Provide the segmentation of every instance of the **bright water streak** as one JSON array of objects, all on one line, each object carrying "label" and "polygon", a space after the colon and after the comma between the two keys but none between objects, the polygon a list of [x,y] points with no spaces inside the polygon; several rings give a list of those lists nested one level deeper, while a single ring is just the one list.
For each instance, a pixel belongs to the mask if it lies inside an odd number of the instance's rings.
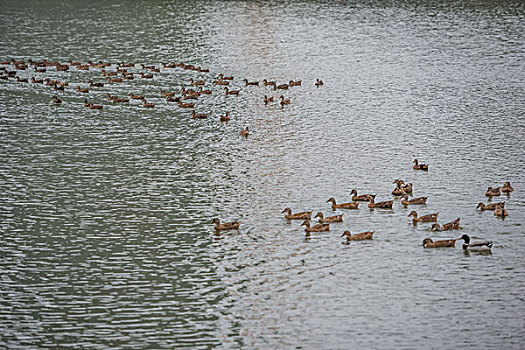
[{"label": "bright water streak", "polygon": [[[0,59],[132,62],[151,64],[174,61],[210,68],[210,74],[165,69],[151,81],[138,79],[91,90],[87,98],[106,105],[103,111],[87,111],[76,88],[92,78],[102,82],[99,70],[42,73],[36,76],[70,81],[60,108],[49,104],[54,92],[46,86],[0,81],[0,269],[0,345],[13,349],[42,348],[237,348],[473,348],[521,348],[525,339],[525,278],[523,218],[524,194],[525,11],[522,2],[483,2],[468,5],[457,2],[389,2],[235,2],[59,3],[43,2],[2,3],[0,18]],[[344,211],[345,223],[332,225],[332,232],[306,239],[298,222],[287,223],[279,212],[285,207],[330,213],[327,198],[348,201],[351,188],[378,194],[378,200],[389,200],[395,177],[414,184],[416,196],[429,196],[429,203],[418,213],[438,212],[441,224],[461,216],[462,234],[494,242],[493,255],[465,255],[459,246],[455,249],[423,250],[422,238],[458,237],[458,233],[430,233],[426,224],[413,226],[406,210],[396,201],[393,211],[368,210]],[[205,79],[214,92],[198,101],[197,111],[210,113],[209,120],[192,120],[189,113],[161,100],[160,90],[179,91],[190,79]],[[474,209],[488,186],[498,186],[509,180],[517,190],[505,199],[509,217],[504,220]],[[282,110],[277,104],[263,105],[263,95],[280,96],[266,87],[244,87],[243,80],[275,79],[279,82],[302,78],[303,84],[284,93],[292,102]],[[104,99],[107,92],[123,97],[132,92],[145,95],[157,108],[148,111],[137,104],[111,105]],[[236,76],[232,87],[242,89],[240,97],[227,97],[209,82],[220,73]],[[212,217],[242,221],[241,231],[214,236],[209,223]],[[374,241],[342,245],[340,235],[344,231],[375,230]],[[429,174],[413,171],[410,164],[415,157],[431,164]],[[238,131],[247,124],[253,132],[248,139],[240,139]],[[221,126],[217,116],[231,110],[231,122]],[[316,78],[325,80],[322,88],[312,86]],[[32,77],[30,70],[19,75]]]}]

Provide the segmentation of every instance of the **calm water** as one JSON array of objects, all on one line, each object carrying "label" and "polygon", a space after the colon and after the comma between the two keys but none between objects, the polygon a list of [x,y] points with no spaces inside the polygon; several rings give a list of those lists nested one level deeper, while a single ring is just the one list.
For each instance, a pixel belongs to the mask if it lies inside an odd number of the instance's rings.
[{"label": "calm water", "polygon": [[[211,69],[209,73],[165,68],[151,80],[139,79],[92,89],[87,98],[105,106],[103,111],[87,110],[75,86],[87,86],[87,80],[103,81],[100,70],[35,73],[31,70],[18,72],[20,76],[68,80],[61,107],[50,104],[54,91],[48,86],[0,80],[0,348],[21,349],[39,348],[134,349],[282,348],[327,349],[369,348],[388,349],[524,348],[525,341],[525,236],[523,231],[525,200],[525,9],[522,1],[436,2],[261,2],[72,2],[38,2],[0,2],[0,60],[121,61],[160,66],[173,60]],[[426,207],[415,209],[421,214],[439,211],[440,224],[461,217],[461,233],[432,233],[428,224],[413,225],[406,209],[396,202],[392,211],[361,209],[344,212],[344,223],[332,224],[332,230],[306,239],[299,222],[287,222],[280,213],[284,207],[333,213],[325,200],[350,201],[349,190],[377,193],[377,200],[389,200],[395,177],[414,184],[414,196],[430,196]],[[196,112],[211,114],[208,120],[192,120],[189,111],[163,101],[160,90],[178,91],[192,79],[203,79],[214,94],[199,99]],[[495,241],[491,255],[463,254],[460,241],[455,249],[423,250],[423,238],[457,237],[465,233],[476,239]],[[475,211],[488,186],[499,186],[510,180],[516,190],[504,199],[510,217],[500,221],[490,212]],[[264,106],[263,95],[280,96],[267,87],[244,87],[243,79],[287,81],[301,79],[304,85],[283,92],[292,104],[281,109],[277,102]],[[112,106],[105,98],[108,92],[115,95],[143,94],[157,106],[151,111],[134,102]],[[242,221],[241,230],[215,236],[210,222],[212,218]],[[231,89],[242,89],[239,97],[225,96],[222,88],[210,83],[220,73],[234,76]],[[375,230],[373,241],[342,244],[341,232]],[[414,157],[431,164],[428,174],[411,170]],[[253,132],[246,140],[237,134],[247,124]],[[232,121],[220,125],[218,117],[230,110]],[[316,77],[325,80],[321,89],[314,86]]]}]

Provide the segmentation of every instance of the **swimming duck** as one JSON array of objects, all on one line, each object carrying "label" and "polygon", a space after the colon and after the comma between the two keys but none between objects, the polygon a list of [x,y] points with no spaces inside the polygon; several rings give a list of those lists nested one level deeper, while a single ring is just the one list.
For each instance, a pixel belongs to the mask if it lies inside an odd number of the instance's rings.
[{"label": "swimming duck", "polygon": [[504,218],[507,216],[508,216],[508,212],[504,209],[504,205],[501,204],[497,205],[494,211],[494,215],[499,217]]},{"label": "swimming duck", "polygon": [[89,80],[89,86],[92,87],[104,87],[104,83],[94,83],[93,80]]},{"label": "swimming duck", "polygon": [[196,86],[205,85],[205,82],[201,80],[202,81],[194,81],[193,78],[190,78],[190,83],[192,86]]},{"label": "swimming duck", "polygon": [[146,100],[143,100],[143,102],[142,106],[145,108],[154,108],[155,106],[155,104],[151,103],[147,103]]},{"label": "swimming duck", "polygon": [[354,234],[353,235],[349,232],[351,231],[344,231],[341,237],[346,237],[347,242],[350,241],[354,241],[369,240],[373,238],[374,231],[370,231]]},{"label": "swimming duck", "polygon": [[219,219],[218,218],[214,218],[211,223],[216,225],[214,227],[216,231],[229,230],[235,230],[239,229],[240,223],[241,222],[228,222],[221,224]]},{"label": "swimming duck", "polygon": [[286,213],[285,216],[286,219],[293,220],[297,219],[306,220],[310,220],[312,212],[311,211],[301,212],[293,214],[292,215],[292,210],[289,208],[285,208],[282,212],[282,213]]},{"label": "swimming duck", "polygon": [[439,214],[439,212],[425,215],[418,217],[418,215],[416,211],[412,211],[408,216],[408,217],[413,216],[413,221],[414,223],[421,222],[436,222]]},{"label": "swimming duck", "polygon": [[493,244],[494,243],[490,241],[476,242],[470,243],[470,237],[465,234],[461,237],[456,240],[464,240],[463,248],[464,250],[477,251],[486,251],[491,250],[491,248]]},{"label": "swimming duck", "polygon": [[132,93],[130,93],[130,98],[133,99],[138,99],[143,100],[146,98],[142,95],[135,95]]},{"label": "swimming duck", "polygon": [[121,82],[124,80],[121,78],[112,78],[108,77],[107,79],[108,83],[116,83]]},{"label": "swimming duck", "polygon": [[142,78],[147,79],[151,79],[155,76],[152,74],[145,74],[142,72],[141,71],[140,76]]},{"label": "swimming duck", "polygon": [[220,121],[223,122],[228,122],[230,119],[229,115],[229,111],[226,111],[225,115],[221,115],[220,117]]},{"label": "swimming duck", "polygon": [[194,111],[196,110],[192,110],[192,119],[204,119],[208,118],[208,114],[198,114]]},{"label": "swimming duck", "polygon": [[212,91],[208,89],[204,90],[203,89],[201,85],[199,88],[199,89],[198,93],[201,94],[212,94]]},{"label": "swimming duck", "polygon": [[229,85],[229,82],[221,79],[217,79],[213,81],[213,84],[216,85]]},{"label": "swimming duck", "polygon": [[84,99],[84,107],[89,107],[91,103],[86,99]]},{"label": "swimming duck", "polygon": [[219,79],[224,80],[232,80],[235,78],[232,76],[224,76],[221,72],[219,75]]},{"label": "swimming duck", "polygon": [[349,193],[352,197],[352,201],[369,201],[368,196],[375,198],[376,196],[376,194],[369,194],[357,195],[357,190],[355,189],[351,189],[353,190]]},{"label": "swimming duck", "polygon": [[246,86],[250,85],[257,86],[260,84],[258,83],[260,82],[256,81],[251,82],[246,79],[244,79],[245,85]]},{"label": "swimming duck", "polygon": [[285,90],[289,88],[288,84],[281,84],[279,85],[274,85],[274,91],[278,90],[276,89],[281,89]]},{"label": "swimming duck", "polygon": [[330,229],[330,224],[322,224],[322,223],[314,225],[315,226],[310,226],[310,221],[305,220],[301,225],[301,226],[305,226],[305,230],[307,233],[312,232],[322,232],[329,231]]},{"label": "swimming duck", "polygon": [[245,128],[246,129],[241,129],[240,133],[238,134],[241,136],[247,137],[249,134],[249,129],[247,125]]},{"label": "swimming duck", "polygon": [[501,192],[508,193],[512,192],[514,190],[510,183],[511,182],[505,182],[502,188],[501,187]]},{"label": "swimming duck", "polygon": [[291,80],[290,79],[289,84],[290,87],[295,86],[300,86],[302,85],[302,81],[300,80],[295,81]]},{"label": "swimming duck", "polygon": [[273,96],[269,97],[268,98],[266,94],[264,98],[264,103],[267,104],[270,102],[273,102],[274,101],[274,97]]},{"label": "swimming duck", "polygon": [[180,102],[181,97],[179,96],[175,97],[166,97],[166,101],[169,102]]},{"label": "swimming duck", "polygon": [[34,83],[39,84],[43,84],[43,79],[36,79],[33,77],[32,76],[31,82]]},{"label": "swimming duck", "polygon": [[352,202],[336,204],[336,200],[332,197],[326,202],[331,202],[332,204],[332,209],[358,209],[359,203],[360,202]]},{"label": "swimming duck", "polygon": [[401,204],[405,206],[405,207],[409,205],[425,205],[428,197],[421,197],[409,199],[408,194],[404,194],[401,198]]},{"label": "swimming duck", "polygon": [[455,247],[455,242],[456,244],[457,239],[455,239],[439,240],[434,242],[431,238],[425,238],[423,242],[423,248],[436,248],[451,247]]},{"label": "swimming duck", "polygon": [[319,218],[319,222],[323,223],[342,222],[343,220],[343,214],[336,215],[328,217],[325,218],[322,212],[318,212],[314,218]]},{"label": "swimming duck", "polygon": [[163,90],[161,90],[161,97],[171,97],[175,96],[175,92],[170,92]]},{"label": "swimming duck", "polygon": [[281,100],[280,103],[282,106],[289,104],[290,104],[290,100],[289,98],[287,99],[286,100],[282,94],[280,97]]},{"label": "swimming duck", "polygon": [[371,208],[388,209],[392,209],[394,201],[385,201],[374,203],[375,198],[371,196],[368,197],[369,202],[368,207]]},{"label": "swimming duck", "polygon": [[395,196],[397,196],[404,195],[405,193],[405,192],[400,186],[396,185],[395,189],[393,190],[391,194]]},{"label": "swimming duck", "polygon": [[414,164],[413,169],[416,170],[428,171],[428,167],[429,168],[427,164],[419,164],[417,159],[414,159]]},{"label": "swimming duck", "polygon": [[225,87],[225,94],[228,95],[239,95],[240,91],[241,90],[229,90],[228,87]]},{"label": "swimming duck", "polygon": [[77,86],[77,91],[83,93],[89,93],[89,88],[80,88],[80,86]]},{"label": "swimming duck", "polygon": [[405,184],[402,180],[401,182],[401,188],[404,192],[408,194],[412,194],[413,192],[413,187],[412,183]]},{"label": "swimming duck", "polygon": [[500,205],[504,205],[504,202],[496,203],[490,203],[486,205],[484,203],[480,202],[477,206],[476,209],[480,208],[482,211],[487,210],[494,210]]},{"label": "swimming duck", "polygon": [[265,79],[264,78],[263,82],[265,86],[269,86],[271,85],[275,86],[276,84],[276,82],[274,81],[268,81]]},{"label": "swimming duck", "polygon": [[196,103],[183,103],[179,101],[178,103],[178,107],[183,108],[194,108],[195,104]]},{"label": "swimming duck", "polygon": [[447,223],[442,226],[437,223],[432,224],[431,230],[434,231],[446,231],[454,229],[459,229],[461,228],[459,225],[460,218],[457,218],[457,219],[451,222]]},{"label": "swimming duck", "polygon": [[89,110],[90,109],[102,110],[103,108],[103,106],[101,105],[95,105],[91,102],[90,101],[88,108],[89,106]]},{"label": "swimming duck", "polygon": [[62,99],[61,101],[55,94],[52,101],[54,104],[60,104],[62,103]]},{"label": "swimming duck", "polygon": [[28,83],[28,78],[21,78],[17,76],[17,82]]},{"label": "swimming duck", "polygon": [[485,194],[485,195],[489,197],[496,196],[500,196],[500,188],[498,187],[493,189],[493,188],[489,186]]},{"label": "swimming duck", "polygon": [[322,80],[318,79],[316,79],[315,86],[316,86],[318,87],[323,85],[324,84]]}]

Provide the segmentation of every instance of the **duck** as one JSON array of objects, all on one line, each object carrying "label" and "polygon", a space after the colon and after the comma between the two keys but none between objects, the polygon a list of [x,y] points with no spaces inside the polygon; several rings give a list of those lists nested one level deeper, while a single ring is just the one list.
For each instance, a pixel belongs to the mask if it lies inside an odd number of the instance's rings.
[{"label": "duck", "polygon": [[422,243],[423,248],[438,248],[451,247],[455,247],[455,242],[456,244],[457,239],[453,239],[439,240],[434,242],[431,238],[425,238],[423,241],[423,245]]},{"label": "duck", "polygon": [[404,194],[401,198],[401,204],[405,206],[405,207],[409,205],[426,205],[426,202],[428,197],[421,197],[409,199],[408,194]]},{"label": "duck", "polygon": [[439,214],[439,212],[425,215],[418,217],[418,215],[416,211],[412,211],[408,216],[408,217],[413,216],[413,221],[414,223],[421,222],[436,222]]},{"label": "duck", "polygon": [[387,209],[392,209],[394,201],[384,201],[375,203],[375,198],[371,196],[368,197],[369,201],[368,207],[372,209],[372,208]]},{"label": "duck", "polygon": [[270,102],[273,102],[274,101],[274,97],[273,96],[269,97],[266,94],[264,97],[264,103],[267,104]]},{"label": "duck", "polygon": [[331,202],[332,204],[332,209],[358,209],[358,207],[360,203],[358,202],[353,202],[343,203],[337,204],[335,199],[332,197],[326,202]]},{"label": "duck", "polygon": [[510,183],[511,182],[505,182],[501,189],[501,192],[507,193],[507,194],[513,191],[514,190]]},{"label": "duck", "polygon": [[183,108],[194,108],[195,104],[196,103],[183,103],[179,101],[178,103],[178,107]]},{"label": "duck", "polygon": [[136,99],[145,100],[145,97],[142,95],[135,95],[132,93],[130,93],[130,98],[132,99]]},{"label": "duck", "polygon": [[202,81],[194,81],[193,78],[190,78],[190,84],[193,86],[198,86],[205,85],[205,82],[201,80]]},{"label": "duck", "polygon": [[80,86],[77,86],[77,91],[83,93],[89,93],[89,88],[80,88]]},{"label": "duck", "polygon": [[246,79],[244,79],[245,85],[246,86],[250,85],[254,86],[258,86],[259,85],[259,81],[255,81],[251,82]]},{"label": "duck", "polygon": [[489,186],[485,194],[485,195],[489,197],[496,196],[500,196],[500,189],[499,187],[495,188],[493,188]]},{"label": "duck", "polygon": [[52,102],[55,104],[61,104],[62,102],[62,100],[60,99],[55,95],[54,94]]},{"label": "duck", "polygon": [[175,92],[170,92],[163,90],[161,90],[161,97],[171,97],[175,96]]},{"label": "duck", "polygon": [[196,110],[192,110],[192,119],[206,119],[208,118],[208,114],[198,114],[194,111]]},{"label": "duck", "polygon": [[102,110],[103,108],[103,106],[101,105],[95,105],[91,102],[90,101],[88,108],[89,106],[89,110],[90,109]]},{"label": "duck", "polygon": [[481,209],[482,211],[487,210],[495,210],[499,205],[503,205],[506,203],[502,202],[498,203],[493,203],[485,204],[481,202],[477,205],[476,209]]},{"label": "duck", "polygon": [[494,211],[494,215],[499,217],[504,218],[507,216],[508,216],[508,212],[504,209],[504,205],[500,205],[502,204],[498,205],[497,205]]},{"label": "duck", "polygon": [[89,80],[89,86],[92,87],[104,87],[104,83],[94,83],[93,80]]},{"label": "duck", "polygon": [[108,83],[118,83],[123,81],[123,79],[121,78],[112,78],[108,77],[107,79]]},{"label": "duck", "polygon": [[418,160],[416,159],[414,159],[413,164],[414,162],[413,169],[416,170],[428,171],[429,167],[427,164],[419,164]]},{"label": "duck", "polygon": [[285,218],[291,220],[299,219],[304,220],[310,220],[311,218],[312,211],[299,212],[299,213],[292,214],[292,210],[290,208],[286,208],[281,212],[284,213],[285,213]]},{"label": "duck", "polygon": [[249,128],[247,125],[243,130],[242,128],[239,134],[241,136],[247,137],[249,134]]},{"label": "duck", "polygon": [[451,222],[447,223],[442,226],[440,224],[436,223],[432,224],[431,231],[437,231],[441,232],[442,231],[446,231],[454,229],[459,229],[461,228],[459,225],[460,218],[457,218],[457,219]]},{"label": "duck", "polygon": [[223,223],[221,224],[219,219],[218,218],[214,218],[211,223],[216,225],[214,227],[214,229],[217,231],[230,230],[235,230],[239,229],[240,224],[241,223],[236,221],[234,222],[229,222]]},{"label": "duck", "polygon": [[397,196],[404,195],[405,193],[405,192],[401,187],[396,185],[395,189],[391,192],[392,195]]},{"label": "duck", "polygon": [[225,94],[228,95],[239,95],[240,91],[241,90],[229,90],[228,87],[225,87]]},{"label": "duck", "polygon": [[142,106],[145,108],[154,108],[155,106],[155,104],[151,103],[147,103],[146,100],[143,100],[143,102]]},{"label": "duck", "polygon": [[285,90],[289,88],[288,84],[282,84],[275,86],[274,84],[274,91],[278,89],[282,89]]},{"label": "duck", "polygon": [[315,86],[319,87],[320,86],[324,85],[323,81],[319,79],[316,79]]},{"label": "duck", "polygon": [[300,80],[295,81],[291,80],[290,79],[289,84],[290,87],[295,86],[300,86],[302,85],[302,81]]},{"label": "duck", "polygon": [[170,96],[166,97],[166,101],[169,102],[180,102],[181,97],[180,96],[174,97],[168,97]]},{"label": "duck", "polygon": [[358,195],[356,189],[352,189],[352,190],[350,193],[352,201],[369,201],[368,196],[375,198],[376,196],[376,194],[368,194]]},{"label": "duck", "polygon": [[413,192],[413,187],[412,183],[405,184],[402,180],[401,182],[401,188],[404,192],[408,194],[412,194]]},{"label": "duck", "polygon": [[117,96],[113,96],[112,101],[115,103],[125,103],[129,102],[129,99],[124,98],[120,98]]},{"label": "duck", "polygon": [[352,235],[349,230],[345,231],[344,231],[341,237],[346,237],[347,242],[352,241],[354,241],[369,240],[373,238],[374,231],[370,231],[354,234]]},{"label": "duck", "polygon": [[336,215],[328,217],[325,218],[322,212],[318,212],[314,218],[319,218],[319,222],[322,223],[343,222],[343,214]]},{"label": "duck", "polygon": [[229,82],[222,79],[217,79],[213,81],[213,84],[216,85],[229,85]]},{"label": "duck", "polygon": [[224,76],[221,72],[219,75],[219,79],[224,80],[232,80],[235,78],[232,76]]},{"label": "duck", "polygon": [[228,122],[230,119],[229,115],[229,111],[226,111],[225,115],[221,115],[220,118],[220,122]]},{"label": "duck", "polygon": [[31,82],[35,84],[43,84],[44,80],[43,82],[43,79],[35,79],[35,77],[32,77]]},{"label": "duck", "polygon": [[141,78],[146,79],[151,79],[155,76],[152,74],[145,74],[142,72],[141,71],[140,76]]},{"label": "duck", "polygon": [[301,224],[301,226],[305,226],[305,230],[307,233],[312,232],[325,232],[330,230],[330,224],[327,223],[323,224],[324,223],[315,224],[314,226],[310,226],[310,221],[306,220]]},{"label": "duck", "polygon": [[208,89],[204,90],[203,89],[201,85],[199,88],[199,89],[198,93],[201,94],[212,94],[212,91]]},{"label": "duck", "polygon": [[91,103],[86,99],[84,99],[84,107],[89,107]]},{"label": "duck", "polygon": [[281,100],[280,103],[282,106],[289,104],[290,104],[290,100],[289,98],[287,99],[286,100],[282,94],[280,97]]},{"label": "duck", "polygon": [[470,237],[465,234],[456,240],[463,240],[464,242],[463,246],[463,250],[476,251],[487,251],[491,250],[493,243],[494,242],[488,241],[482,241],[474,242],[470,243]]}]

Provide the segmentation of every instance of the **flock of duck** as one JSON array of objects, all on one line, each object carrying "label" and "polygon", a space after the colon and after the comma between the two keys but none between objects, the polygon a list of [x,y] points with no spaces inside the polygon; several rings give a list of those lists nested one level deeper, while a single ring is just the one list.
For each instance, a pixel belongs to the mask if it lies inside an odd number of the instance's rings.
[{"label": "flock of duck", "polygon": [[[306,211],[293,213],[291,208],[286,208],[282,211],[286,220],[300,220],[308,238],[313,232],[325,232],[330,231],[330,223],[343,222],[343,213],[327,217],[321,212],[317,212],[313,219],[318,219],[318,223],[312,225],[312,211]],[[382,209],[393,210],[394,200],[375,202],[376,194],[364,194],[358,195],[357,190],[353,189],[350,193],[352,202],[339,203],[332,197],[327,200],[331,205],[331,209],[341,209],[358,210],[361,203],[368,202],[368,209]],[[457,240],[463,240],[463,251],[490,251],[494,242],[488,241],[471,242],[467,233],[458,238],[444,239],[434,241],[429,237],[424,239],[422,244],[423,248],[436,248],[455,247]],[[403,180],[395,179],[393,183],[395,187],[392,193],[405,208],[411,205],[426,205],[428,197],[409,198],[413,193],[413,183],[406,184]],[[460,217],[441,226],[437,221],[439,212],[427,214],[420,216],[414,209],[407,217],[412,217],[413,224],[424,223],[432,223],[430,230],[441,232],[461,229],[460,224]],[[340,237],[345,237],[345,243],[373,239],[374,231],[369,231],[352,234],[349,230],[345,230]],[[505,202],[485,204],[480,202],[476,209],[487,210],[493,210],[495,216],[505,218],[508,214],[504,208]],[[241,223],[237,221],[222,223],[216,217],[212,222],[216,232],[239,229]],[[499,196],[503,193],[509,194],[514,190],[509,181],[500,188],[489,187],[485,194],[490,199],[495,196]],[[428,171],[428,165],[419,163],[415,158],[413,168],[415,170]]]},{"label": "flock of duck", "polygon": [[[70,61],[66,63],[44,60],[39,61],[27,60],[13,60],[0,62],[0,81],[6,81],[11,80],[17,83],[28,84],[44,84],[54,89],[55,93],[51,102],[59,106],[65,101],[57,95],[68,89],[70,83],[66,81],[55,80],[41,76],[50,72],[95,71],[99,73],[99,81],[95,82],[96,76],[83,84],[76,84],[76,88],[71,91],[84,96],[92,91],[113,84],[123,84],[127,81],[141,79],[146,80],[153,79],[156,74],[160,74],[168,70],[179,68],[187,71],[198,72],[202,75],[210,72],[211,70],[184,63],[164,63],[160,66],[120,62],[116,64],[101,61],[84,63]],[[191,110],[191,118],[196,119],[208,119],[209,113],[197,113],[195,109],[198,101],[202,96],[217,93],[217,89],[209,89],[204,87],[208,85],[221,88],[226,96],[237,96],[241,94],[242,88],[235,90],[230,88],[233,83],[234,77],[221,73],[210,82],[191,78],[176,91],[159,91],[157,96],[147,96],[130,91],[126,97],[120,97],[110,92],[106,93],[107,101],[113,105],[137,101],[145,108],[155,108],[155,103],[148,102],[146,98],[164,98],[167,104],[174,103],[180,108]],[[261,100],[266,105],[276,102],[278,96],[271,96],[272,91],[279,96],[281,108],[291,103],[290,98],[284,97],[284,92],[294,87],[303,85],[301,80],[291,80],[286,83],[279,83],[274,80],[263,79],[261,84],[270,89]],[[95,103],[84,98],[84,107],[93,110],[102,110],[104,105]],[[261,81],[251,81],[243,78],[244,88],[259,86]],[[231,119],[228,111],[219,117],[220,122],[227,122]],[[247,125],[238,134],[246,137],[251,133]],[[317,88],[323,85],[322,80],[316,79],[314,84]],[[28,71],[25,78],[18,74],[23,71]],[[32,75],[31,80],[27,75]]]}]

